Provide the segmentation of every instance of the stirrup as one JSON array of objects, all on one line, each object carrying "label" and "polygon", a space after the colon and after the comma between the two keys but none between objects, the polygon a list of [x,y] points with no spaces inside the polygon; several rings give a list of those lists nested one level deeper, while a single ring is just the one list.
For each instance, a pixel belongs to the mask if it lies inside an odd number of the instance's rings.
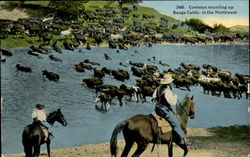
[{"label": "stirrup", "polygon": [[194,144],[192,143],[186,138],[183,139],[185,145],[190,146],[192,146]]},{"label": "stirrup", "polygon": [[50,131],[48,134],[48,138],[51,139],[55,138],[54,137],[52,133]]},{"label": "stirrup", "polygon": [[192,146],[193,144],[193,143],[189,141],[185,144],[188,146]]}]

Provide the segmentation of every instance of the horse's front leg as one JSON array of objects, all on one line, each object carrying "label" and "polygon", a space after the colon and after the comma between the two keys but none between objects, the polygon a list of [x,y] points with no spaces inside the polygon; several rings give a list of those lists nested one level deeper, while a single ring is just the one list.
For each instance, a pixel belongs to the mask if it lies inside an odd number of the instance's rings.
[{"label": "horse's front leg", "polygon": [[221,92],[221,90],[220,89],[218,95],[220,98]]},{"label": "horse's front leg", "polygon": [[108,111],[110,107],[110,103],[108,102],[106,102],[105,105],[105,112],[107,112]]},{"label": "horse's front leg", "polygon": [[123,106],[122,97],[118,97],[118,99],[120,106]]},{"label": "horse's front leg", "polygon": [[139,102],[139,96],[136,92],[135,94],[135,98],[137,103]]},{"label": "horse's front leg", "polygon": [[105,111],[105,103],[103,101],[101,104],[101,109]]},{"label": "horse's front leg", "polygon": [[168,145],[168,157],[173,157],[173,142],[170,142]]},{"label": "horse's front leg", "polygon": [[47,149],[48,157],[50,157],[50,145],[51,141],[48,137],[47,143],[46,141]]}]

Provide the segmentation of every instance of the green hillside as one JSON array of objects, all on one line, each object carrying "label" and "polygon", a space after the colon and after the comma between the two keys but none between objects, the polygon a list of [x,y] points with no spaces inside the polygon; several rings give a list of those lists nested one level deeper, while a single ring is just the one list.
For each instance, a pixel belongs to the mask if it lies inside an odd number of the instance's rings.
[{"label": "green hillside", "polygon": [[[69,28],[68,24],[74,22],[72,27],[75,32],[81,29],[91,27],[97,27],[106,25],[105,28],[109,33],[112,31],[122,34],[122,32],[139,42],[147,43],[153,40],[155,43],[159,43],[163,41],[168,42],[177,42],[192,43],[211,42],[211,35],[216,38],[224,38],[223,41],[229,38],[234,38],[234,34],[229,34],[230,30],[221,24],[213,28],[205,24],[202,20],[193,18],[185,21],[181,21],[177,20],[172,17],[162,14],[153,8],[142,6],[138,3],[132,3],[119,4],[118,1],[71,1],[73,2],[65,1],[55,2],[50,5],[50,1],[5,1],[0,3],[0,8],[10,11],[18,8],[21,13],[25,13],[31,18],[21,18],[15,15],[15,19],[20,18],[17,23],[24,25],[24,21],[31,20],[31,24],[26,26],[26,30],[30,30],[37,31],[36,27],[40,27],[34,21],[50,15],[55,15],[55,22],[50,29],[49,33],[45,34],[49,38],[59,40],[58,45],[62,45],[61,41],[66,40],[70,40],[76,38],[73,33],[61,39],[59,30],[61,31]],[[12,28],[12,32],[8,31],[9,27],[11,26],[6,20],[2,20],[2,30],[0,34],[1,42],[1,47],[12,47],[14,46],[27,47],[34,44],[41,44],[41,39],[37,37],[39,32],[32,36],[24,33],[18,24]],[[248,27],[242,26],[235,26],[230,29],[236,32],[240,30],[243,32],[241,37],[248,40],[248,35],[245,33],[248,31]],[[94,38],[98,38],[98,35],[93,36],[93,34],[87,32],[84,37],[87,43],[95,44]],[[112,30],[108,29],[113,26],[117,27]],[[107,44],[107,37],[103,43],[103,44]],[[17,37],[18,32],[22,37]],[[10,21],[10,16],[6,18]],[[56,31],[54,29],[54,27],[58,27]],[[116,32],[118,28],[120,32]],[[225,37],[228,33],[229,35]]]},{"label": "green hillside", "polygon": [[[49,6],[49,1],[25,1],[24,5],[21,7],[25,9],[25,12],[34,17],[41,17],[45,16],[51,11],[52,11],[50,7]],[[156,21],[160,20],[160,17],[164,17],[168,20],[177,22],[177,20],[169,16],[164,15],[159,13],[159,12],[152,8],[141,6],[140,3],[134,5],[138,8],[136,10],[132,10],[129,14],[129,15],[128,19],[132,20],[132,15],[135,14],[139,14],[139,18],[136,18],[136,20],[143,20],[142,15],[145,14],[152,15],[155,17],[150,19],[151,20],[156,20]],[[90,2],[84,3],[85,11],[95,11],[96,9],[106,7],[115,8],[119,9],[119,5],[118,2],[114,1],[88,1]],[[20,8],[20,2],[14,1],[7,1],[3,2],[0,2],[0,6],[3,8],[9,9]],[[131,4],[124,4],[123,7],[131,7]],[[47,11],[44,10],[48,9],[47,10]]]},{"label": "green hillside", "polygon": [[249,32],[249,26],[240,25],[237,25],[229,27],[230,30],[236,32]]},{"label": "green hillside", "polygon": [[[90,1],[88,2],[83,2],[84,8],[84,13],[90,12],[100,14],[96,11],[106,8],[110,8],[115,11],[115,15],[104,20],[111,23],[115,20],[113,19],[119,19],[121,16],[124,20],[124,26],[128,26],[132,24],[132,26],[134,21],[144,24],[152,25],[152,23],[160,23],[163,18],[166,22],[166,26],[163,28],[166,29],[170,32],[181,33],[186,33],[189,29],[181,24],[181,22],[171,17],[161,14],[156,10],[152,8],[141,6],[140,3],[132,5],[133,4],[123,4],[121,9],[117,1]],[[41,18],[53,13],[55,13],[55,10],[49,6],[50,1],[25,1],[25,3],[21,5],[21,2],[15,1],[6,1],[4,2],[0,2],[0,7],[7,10],[20,9],[32,18]],[[2,41],[1,44],[2,47],[12,47],[13,45],[27,47],[34,43],[41,44],[34,41],[39,39],[36,37],[30,37],[26,36],[21,39],[10,36]],[[99,20],[89,21],[85,20],[83,13],[78,20],[82,22],[82,25],[87,25],[100,22]],[[130,11],[123,17],[123,10],[125,7]],[[92,43],[92,38],[88,38],[88,42]],[[174,25],[179,26],[174,28],[173,27]],[[60,41],[58,45],[61,45]],[[55,36],[54,39],[58,37]],[[147,18],[144,17],[147,16]]]}]

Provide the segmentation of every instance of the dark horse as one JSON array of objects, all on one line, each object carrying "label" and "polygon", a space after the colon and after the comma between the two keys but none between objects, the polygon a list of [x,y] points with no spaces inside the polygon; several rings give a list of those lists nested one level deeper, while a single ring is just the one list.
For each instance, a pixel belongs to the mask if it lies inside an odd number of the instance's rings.
[{"label": "dark horse", "polygon": [[[41,127],[39,123],[34,121],[33,124],[30,124],[25,127],[22,134],[22,142],[24,147],[24,151],[26,155],[26,157],[38,157],[40,153],[40,148],[42,144],[46,143],[47,147],[48,157],[50,157],[50,142],[51,142],[49,138],[48,137],[46,142],[45,140],[45,136],[44,132]],[[67,122],[61,112],[60,108],[48,114],[46,121],[52,126],[54,123],[56,121],[65,126],[67,125]]]},{"label": "dark horse", "polygon": [[[137,149],[133,155],[131,156],[134,157],[139,157],[141,153],[143,153],[149,143],[157,143],[157,124],[156,120],[151,116],[153,115],[144,115],[140,114],[134,116],[127,120],[121,122],[117,124],[113,132],[110,142],[110,147],[111,155],[116,157],[117,155],[117,136],[120,131],[123,131],[124,138],[126,144],[121,156],[122,157],[127,157],[130,150],[135,142],[137,143]],[[187,95],[185,98],[182,103],[178,103],[177,109],[177,113],[182,122],[181,126],[185,133],[187,132],[186,129],[187,122],[189,117],[192,119],[195,117],[194,106],[193,95],[190,99]],[[182,145],[178,144],[179,139],[175,132],[168,132],[163,134],[158,137],[161,141],[161,144],[168,144],[168,151],[169,157],[173,157],[173,143],[171,142],[175,142],[178,146],[184,150],[184,154],[183,156],[185,157],[188,151],[187,147],[188,146],[184,144]]]}]

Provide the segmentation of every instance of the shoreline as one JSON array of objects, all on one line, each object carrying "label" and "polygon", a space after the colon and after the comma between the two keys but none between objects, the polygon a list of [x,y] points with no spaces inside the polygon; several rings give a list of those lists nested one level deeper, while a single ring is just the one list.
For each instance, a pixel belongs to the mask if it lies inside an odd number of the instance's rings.
[{"label": "shoreline", "polygon": [[[187,128],[187,136],[190,137],[207,137],[212,136],[214,135],[210,132],[206,130],[208,129],[202,128]],[[108,144],[109,145],[108,141],[103,143],[89,144],[85,144],[76,146],[72,146],[63,148],[56,148],[52,150],[55,150],[68,149],[80,147],[84,147],[87,146],[85,147],[96,145],[104,145]],[[14,155],[21,154],[24,152],[19,152],[21,153],[17,153],[5,154],[6,155]],[[124,143],[124,140],[118,140],[119,142]],[[119,135],[123,137],[122,133]],[[52,145],[53,143],[53,138],[52,140]],[[46,144],[42,145],[45,146],[45,145]]]},{"label": "shoreline", "polygon": [[[203,141],[197,141],[194,139],[190,140],[194,143],[192,146],[188,146],[189,152],[187,157],[202,157],[206,156],[213,157],[230,157],[241,156],[245,157],[248,153],[249,155],[250,146],[243,145],[237,144],[233,144],[221,143],[217,141],[211,143],[207,143]],[[106,143],[88,144],[80,145],[76,146],[51,149],[51,156],[56,157],[111,157],[110,150],[110,146],[109,142],[104,142]],[[151,150],[154,144],[149,144],[147,148],[141,157],[153,157],[166,156],[167,152],[167,145],[156,145],[153,152],[151,154]],[[187,132],[188,132],[187,136],[191,139],[192,138],[199,138],[203,137],[205,141],[205,139],[209,137],[213,136],[213,134],[203,128],[188,128]],[[125,145],[124,140],[118,140],[118,156],[120,156]],[[174,144],[174,157],[181,156],[184,151]],[[25,157],[24,151],[20,153],[8,154],[2,154],[6,157]],[[47,152],[46,147],[47,146],[43,145],[44,150],[41,151],[40,157],[47,157]],[[136,148],[136,144],[134,144],[129,155],[130,157]],[[52,143],[53,145],[53,140]]]},{"label": "shoreline", "polygon": [[[201,146],[188,146],[189,151],[187,155],[187,157],[232,157],[239,156],[246,157],[249,153],[249,149],[250,147],[245,147],[247,146],[242,147],[235,145],[230,146],[228,145],[218,145],[216,144],[212,146],[205,146],[207,145]],[[56,157],[109,157],[111,156],[109,148],[109,143],[100,143],[96,144],[89,144],[71,147],[64,148],[54,149],[51,150],[51,156]],[[153,152],[151,152],[151,150],[153,146],[153,144],[149,144],[147,148],[141,155],[141,157],[153,157],[166,156],[167,154],[167,145],[156,145]],[[177,157],[182,155],[183,154],[183,150],[178,147],[178,146],[174,144],[173,151],[174,157]],[[118,140],[118,154],[116,155],[120,156],[125,145],[125,142],[122,140]],[[19,153],[17,154],[3,154],[4,157],[25,157],[25,153]],[[47,157],[47,150],[42,150],[39,156],[42,157]],[[134,144],[129,154],[130,157],[132,155],[136,148],[136,144]]]},{"label": "shoreline", "polygon": [[[243,41],[239,41],[231,43],[229,42],[222,42],[206,43],[190,44],[180,43],[164,42],[160,43],[152,44],[152,48],[155,45],[172,45],[179,46],[192,45],[197,46],[214,45],[249,45],[249,42],[248,41],[242,42]],[[107,43],[103,43],[103,44],[98,45],[100,46],[95,45],[91,45],[90,44],[91,48],[95,48],[108,47],[109,49],[109,45]],[[5,49],[22,48],[28,48],[26,47],[1,47],[1,46],[0,44],[0,48]],[[142,44],[139,46],[132,46],[128,45],[127,48],[134,47],[147,46],[147,44]],[[86,48],[86,45],[88,44],[83,44],[85,45],[81,45],[77,48],[75,49],[82,48]],[[114,48],[118,50],[122,50],[124,49]],[[33,44],[34,46],[38,46],[39,45]],[[52,47],[47,47],[50,49],[52,49]]]}]

